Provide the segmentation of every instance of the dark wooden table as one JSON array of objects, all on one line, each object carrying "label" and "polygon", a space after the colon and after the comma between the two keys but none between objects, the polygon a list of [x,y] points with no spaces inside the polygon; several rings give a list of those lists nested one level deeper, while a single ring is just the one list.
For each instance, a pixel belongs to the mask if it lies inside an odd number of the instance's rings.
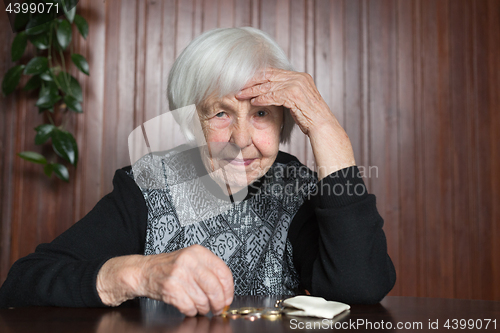
[{"label": "dark wooden table", "polygon": [[[411,332],[491,331],[500,331],[500,302],[492,301],[442,299],[407,297],[387,297],[378,305],[353,305],[350,311],[332,320],[290,318],[285,316],[278,320],[272,321],[262,319],[251,321],[241,318],[232,320],[220,317],[202,316],[191,318],[184,317],[173,307],[157,302],[143,299],[129,302],[118,308],[69,308],[41,307],[6,309],[0,309],[0,333],[35,332],[41,333],[74,332],[124,333],[133,332],[175,332],[184,333],[225,332],[229,333],[252,332],[262,333],[267,332],[293,332],[303,329],[314,329],[321,330],[335,328],[340,331]],[[235,297],[232,307],[250,306],[273,307],[276,297],[247,297]]]}]

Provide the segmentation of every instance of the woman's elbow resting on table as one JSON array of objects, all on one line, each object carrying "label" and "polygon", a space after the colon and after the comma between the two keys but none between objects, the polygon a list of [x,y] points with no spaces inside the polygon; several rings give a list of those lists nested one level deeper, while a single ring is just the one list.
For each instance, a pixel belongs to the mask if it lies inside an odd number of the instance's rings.
[{"label": "woman's elbow resting on table", "polygon": [[[396,275],[394,267],[389,257],[387,255],[387,264],[384,268],[357,274],[344,274],[337,272],[339,274],[320,274],[321,278],[315,278],[313,274],[312,289],[311,294],[326,298],[327,300],[338,301],[350,304],[375,304],[380,302],[392,289],[396,280]],[[318,265],[317,269],[323,269]]]}]

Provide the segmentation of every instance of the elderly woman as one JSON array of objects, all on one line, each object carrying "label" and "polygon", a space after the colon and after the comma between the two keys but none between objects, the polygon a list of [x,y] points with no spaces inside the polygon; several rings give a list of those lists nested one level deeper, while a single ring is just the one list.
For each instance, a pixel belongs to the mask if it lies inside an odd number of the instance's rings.
[{"label": "elderly woman", "polygon": [[[51,243],[39,245],[34,253],[15,262],[0,292],[0,306],[44,305],[73,306],[115,306],[135,297],[148,297],[172,304],[186,315],[217,313],[232,302],[233,295],[289,295],[302,291],[329,299],[352,303],[377,303],[390,291],[395,282],[395,271],[387,251],[382,219],[377,212],[374,196],[367,193],[355,163],[349,138],[319,93],[310,75],[293,71],[284,53],[275,42],[262,32],[252,27],[210,30],[193,40],[176,61],[169,75],[168,97],[171,110],[183,108],[174,116],[191,144],[160,153],[147,154],[132,166],[115,171],[113,191],[102,199],[90,213]],[[295,124],[309,137],[318,172],[313,172],[292,156],[279,150],[279,143],[287,141]]]}]

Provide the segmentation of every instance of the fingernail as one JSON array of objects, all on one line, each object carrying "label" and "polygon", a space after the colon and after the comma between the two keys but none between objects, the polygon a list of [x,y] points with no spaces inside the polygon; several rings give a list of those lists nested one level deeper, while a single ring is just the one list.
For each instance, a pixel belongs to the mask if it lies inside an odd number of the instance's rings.
[{"label": "fingernail", "polygon": [[254,103],[256,99],[257,98],[252,98],[251,101],[251,103]]}]

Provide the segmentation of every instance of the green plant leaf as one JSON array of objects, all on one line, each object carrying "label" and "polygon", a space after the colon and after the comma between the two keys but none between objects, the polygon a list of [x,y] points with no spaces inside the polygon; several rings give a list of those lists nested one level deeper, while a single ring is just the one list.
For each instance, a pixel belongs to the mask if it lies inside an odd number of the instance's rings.
[{"label": "green plant leaf", "polygon": [[43,124],[36,127],[35,130],[37,133],[35,137],[35,143],[36,145],[40,145],[44,143],[51,137],[52,131],[56,128],[54,125],[50,124]]},{"label": "green plant leaf", "polygon": [[38,14],[40,15],[33,16],[33,17],[28,23],[26,27],[26,34],[29,35],[36,35],[45,32],[49,30],[52,18],[50,15],[44,14]]},{"label": "green plant leaf", "polygon": [[39,75],[33,75],[28,81],[24,87],[23,90],[27,91],[39,88],[41,84],[41,80]]},{"label": "green plant leaf", "polygon": [[[71,6],[71,4],[66,5],[66,2],[64,2],[63,6],[62,6],[65,13],[65,15],[70,23],[74,23],[73,22],[76,12],[76,5],[72,7]],[[67,8],[71,8],[70,10],[67,10]]]},{"label": "green plant leaf", "polygon": [[50,164],[46,164],[43,169],[45,174],[47,177],[51,177],[53,170],[53,165],[51,162]]},{"label": "green plant leaf", "polygon": [[19,31],[21,30],[25,27],[29,20],[29,13],[24,13],[21,11],[15,16],[14,21],[14,31]]},{"label": "green plant leaf", "polygon": [[81,16],[77,14],[76,13],[74,20],[75,25],[76,25],[78,30],[83,37],[85,40],[88,34],[88,24],[86,20]]},{"label": "green plant leaf", "polygon": [[48,81],[50,82],[42,82],[42,88],[40,92],[40,95],[47,94],[47,93],[54,94],[58,94],[59,91],[57,85],[52,81]]},{"label": "green plant leaf", "polygon": [[46,71],[49,67],[48,66],[48,59],[45,57],[36,57],[29,61],[24,71],[24,74],[30,75],[34,75],[39,74]]},{"label": "green plant leaf", "polygon": [[37,100],[36,104],[39,108],[46,109],[52,108],[55,103],[61,99],[61,97],[59,94],[57,87],[54,82],[49,82],[44,86],[42,86],[42,89],[40,89],[39,99]]},{"label": "green plant leaf", "polygon": [[78,149],[77,144],[72,134],[70,133],[56,128],[56,129],[52,131],[52,143],[54,151],[61,157],[72,164],[72,165],[76,166],[78,159]]},{"label": "green plant leaf", "polygon": [[[82,102],[83,100],[83,96],[81,87],[76,78],[71,75],[68,73],[64,72],[60,72],[56,79],[63,92],[74,97],[77,101]],[[68,82],[69,80],[69,84],[68,86]]]},{"label": "green plant leaf", "polygon": [[47,34],[41,33],[42,34],[33,35],[29,36],[29,39],[32,44],[38,49],[40,50],[44,50],[48,48],[49,44],[49,42]]},{"label": "green plant leaf", "polygon": [[2,82],[2,91],[4,95],[7,95],[13,92],[17,86],[20,80],[21,75],[25,66],[23,65],[18,65],[9,69],[5,75]]},{"label": "green plant leaf", "polygon": [[26,152],[21,152],[16,155],[20,156],[23,159],[34,163],[43,164],[47,164],[47,162],[46,158],[42,155],[38,153],[29,151],[24,151]]},{"label": "green plant leaf", "polygon": [[52,108],[54,104],[58,102],[61,98],[61,96],[57,95],[47,94],[49,95],[44,95],[39,98],[36,103],[36,106],[43,109],[48,109]]},{"label": "green plant leaf", "polygon": [[69,182],[69,173],[67,169],[64,165],[56,163],[53,163],[52,166],[53,171],[56,175],[59,178],[66,182]]},{"label": "green plant leaf", "polygon": [[74,53],[74,54],[71,55],[71,58],[73,62],[79,70],[83,72],[84,74],[89,75],[89,66],[87,60],[82,55]]},{"label": "green plant leaf", "polygon": [[80,102],[70,95],[65,95],[63,99],[63,100],[66,104],[68,108],[78,113],[82,113],[83,112],[82,107]]},{"label": "green plant leaf", "polygon": [[71,41],[72,37],[71,24],[66,20],[61,20],[63,21],[59,23],[57,30],[57,40],[59,44],[63,50],[67,48]]},{"label": "green plant leaf", "polygon": [[45,81],[53,81],[53,79],[51,75],[50,76],[49,71],[45,71],[47,72],[44,72],[40,74],[40,78]]},{"label": "green plant leaf", "polygon": [[24,31],[17,34],[13,41],[11,49],[11,53],[12,61],[16,61],[20,59],[22,55],[23,55],[27,45],[27,36],[25,32]]}]

